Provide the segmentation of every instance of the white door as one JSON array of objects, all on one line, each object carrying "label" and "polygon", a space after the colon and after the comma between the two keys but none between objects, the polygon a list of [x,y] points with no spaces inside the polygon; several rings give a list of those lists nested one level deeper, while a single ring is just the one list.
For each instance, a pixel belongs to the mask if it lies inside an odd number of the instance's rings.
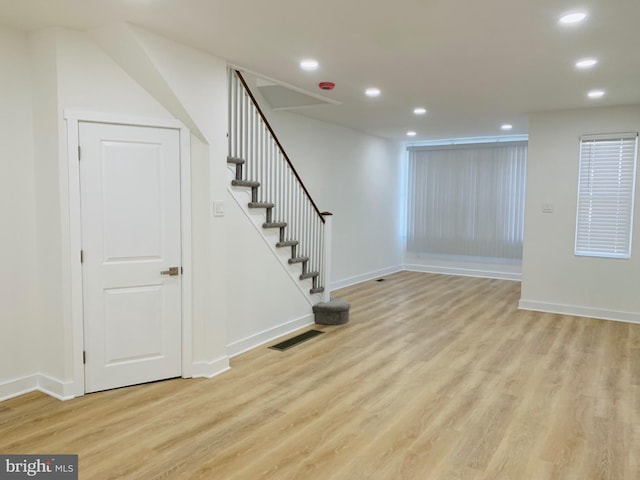
[{"label": "white door", "polygon": [[181,297],[180,164],[179,131],[171,129],[79,122],[82,231],[84,334],[85,356],[85,391],[90,392],[174,377],[181,375]]}]

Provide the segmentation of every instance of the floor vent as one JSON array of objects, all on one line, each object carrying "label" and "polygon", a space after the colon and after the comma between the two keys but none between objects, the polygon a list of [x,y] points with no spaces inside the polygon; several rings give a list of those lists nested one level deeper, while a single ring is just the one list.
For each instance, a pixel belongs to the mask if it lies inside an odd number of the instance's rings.
[{"label": "floor vent", "polygon": [[308,331],[277,344],[269,347],[271,349],[282,351],[286,350],[306,341],[325,332],[317,330],[310,330]]}]

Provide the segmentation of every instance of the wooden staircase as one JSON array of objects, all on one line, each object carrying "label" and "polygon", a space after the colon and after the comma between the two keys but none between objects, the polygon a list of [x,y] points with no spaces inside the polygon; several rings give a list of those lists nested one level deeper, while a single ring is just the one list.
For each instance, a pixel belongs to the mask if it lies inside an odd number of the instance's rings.
[{"label": "wooden staircase", "polygon": [[289,247],[291,251],[290,257],[287,262],[291,265],[301,263],[301,272],[299,280],[312,279],[312,288],[308,291],[312,294],[316,294],[324,292],[324,286],[319,285],[318,281],[320,274],[318,271],[308,271],[309,257],[298,255],[299,240],[287,237],[287,222],[282,219],[274,220],[273,215],[275,203],[261,200],[259,195],[261,183],[258,181],[244,179],[244,167],[246,159],[230,156],[227,159],[227,163],[235,166],[235,177],[231,182],[231,186],[251,188],[251,200],[248,204],[249,209],[264,209],[266,217],[262,227],[266,229],[279,229],[279,241],[274,245],[278,248],[284,248]]}]

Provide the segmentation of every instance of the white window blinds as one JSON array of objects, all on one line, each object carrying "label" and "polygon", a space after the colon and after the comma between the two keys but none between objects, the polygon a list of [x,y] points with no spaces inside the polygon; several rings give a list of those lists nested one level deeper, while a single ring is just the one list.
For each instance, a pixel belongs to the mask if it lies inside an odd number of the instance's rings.
[{"label": "white window blinds", "polygon": [[525,180],[527,146],[524,141],[503,143],[409,148],[407,224],[407,251],[418,254],[431,254],[518,259],[522,256]]},{"label": "white window blinds", "polygon": [[575,255],[617,258],[629,258],[631,253],[631,240],[637,152],[637,133],[623,133],[619,134],[589,135],[580,138],[580,156],[575,251]]}]

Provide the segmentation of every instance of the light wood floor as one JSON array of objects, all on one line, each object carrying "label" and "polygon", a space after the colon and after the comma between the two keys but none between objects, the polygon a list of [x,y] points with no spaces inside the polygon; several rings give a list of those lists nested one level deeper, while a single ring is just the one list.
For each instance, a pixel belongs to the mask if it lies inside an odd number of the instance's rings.
[{"label": "light wood floor", "polygon": [[404,272],[335,292],[352,303],[350,324],[337,327],[319,327],[327,333],[283,353],[261,347],[232,360],[232,370],[210,380],[174,380],[99,393],[62,403],[37,392],[0,403],[0,453],[79,453],[80,479],[336,480],[369,479],[391,480],[504,479],[619,480],[640,478],[640,326],[516,310],[520,285],[515,282]]}]

